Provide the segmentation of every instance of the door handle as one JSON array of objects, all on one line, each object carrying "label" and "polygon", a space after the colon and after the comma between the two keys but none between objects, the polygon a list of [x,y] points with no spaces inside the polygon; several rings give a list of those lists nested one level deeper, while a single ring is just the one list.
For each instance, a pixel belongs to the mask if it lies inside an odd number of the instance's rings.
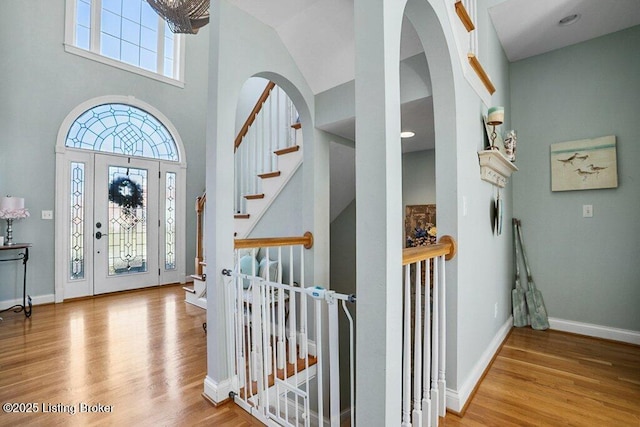
[{"label": "door handle", "polygon": [[99,231],[98,230],[95,234],[96,239],[100,239],[104,236],[107,236],[107,233],[103,233]]}]

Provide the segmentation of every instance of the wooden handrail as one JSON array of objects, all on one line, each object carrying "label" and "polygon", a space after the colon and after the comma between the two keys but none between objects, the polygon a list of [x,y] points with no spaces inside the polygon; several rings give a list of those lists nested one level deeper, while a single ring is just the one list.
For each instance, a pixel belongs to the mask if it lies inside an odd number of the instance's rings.
[{"label": "wooden handrail", "polygon": [[448,261],[454,258],[457,252],[457,243],[453,237],[446,235],[440,238],[439,243],[432,245],[422,246],[403,249],[403,260],[402,264],[405,265],[433,258],[438,256],[445,255],[445,259]]},{"label": "wooden handrail", "polygon": [[243,139],[246,135],[250,127],[255,120],[257,115],[261,110],[264,103],[267,99],[271,91],[275,86],[275,82],[269,81],[265,88],[248,117],[244,124],[240,130],[235,140],[234,145],[234,153],[241,144]]},{"label": "wooden handrail", "polygon": [[492,94],[496,91],[495,87],[476,56],[472,53],[468,53],[468,59],[471,67],[476,73],[490,94]]},{"label": "wooden handrail", "polygon": [[461,1],[457,1],[455,4],[455,9],[458,16],[468,32],[474,31],[475,27],[465,7]]},{"label": "wooden handrail", "polygon": [[263,248],[266,247],[289,246],[296,245],[303,245],[305,249],[311,249],[313,246],[313,236],[311,232],[306,232],[303,236],[283,237],[261,238],[239,239],[234,239],[234,245],[235,249]]},{"label": "wooden handrail", "polygon": [[206,192],[201,196],[196,198],[195,206],[197,227],[196,234],[196,245],[195,268],[195,274],[202,277],[203,271],[203,267],[202,262],[204,261],[203,256],[203,216],[202,214],[204,210],[206,202]]}]

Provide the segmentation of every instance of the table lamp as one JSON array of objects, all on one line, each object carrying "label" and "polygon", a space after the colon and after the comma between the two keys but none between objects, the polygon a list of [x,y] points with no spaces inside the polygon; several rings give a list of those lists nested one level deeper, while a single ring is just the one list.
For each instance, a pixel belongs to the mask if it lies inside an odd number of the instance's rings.
[{"label": "table lamp", "polygon": [[13,238],[12,234],[13,230],[12,227],[13,221],[29,217],[29,213],[27,209],[24,208],[24,198],[5,196],[0,201],[0,219],[6,219],[7,225],[5,240],[4,244],[8,246],[13,244],[12,238]]}]

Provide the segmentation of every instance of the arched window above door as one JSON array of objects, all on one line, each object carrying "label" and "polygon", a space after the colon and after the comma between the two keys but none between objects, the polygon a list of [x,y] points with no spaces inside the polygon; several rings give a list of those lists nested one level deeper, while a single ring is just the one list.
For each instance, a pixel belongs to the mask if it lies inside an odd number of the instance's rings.
[{"label": "arched window above door", "polygon": [[141,109],[131,105],[116,103],[109,103],[96,106],[82,113],[70,126],[65,142],[66,147],[97,151],[109,153],[171,161],[179,161],[179,150],[170,132],[156,117]]}]

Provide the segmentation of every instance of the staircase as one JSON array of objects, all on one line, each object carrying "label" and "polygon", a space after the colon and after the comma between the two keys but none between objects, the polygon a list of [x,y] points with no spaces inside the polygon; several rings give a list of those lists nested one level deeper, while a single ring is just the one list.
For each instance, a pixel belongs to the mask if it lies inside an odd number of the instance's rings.
[{"label": "staircase", "polygon": [[288,182],[293,176],[302,163],[303,155],[301,147],[302,141],[302,130],[298,123],[291,127],[294,131],[294,145],[272,151],[276,159],[274,164],[277,169],[265,172],[255,171],[255,179],[259,180],[255,191],[245,190],[237,195],[243,199],[234,216],[235,238],[246,238]]},{"label": "staircase", "polygon": [[[272,82],[268,82],[234,141],[235,155],[234,238],[242,239],[247,237],[301,165],[303,160],[302,139],[302,129],[295,106],[286,93]],[[195,274],[191,276],[194,286],[185,286],[185,301],[196,306],[206,309],[206,272],[205,251],[203,246],[204,226],[204,213],[206,206],[206,193],[196,199],[197,224]]]},{"label": "staircase", "polygon": [[235,195],[234,200],[235,238],[246,238],[302,163],[302,131],[297,112],[293,103],[282,89],[269,81],[235,140]]}]

